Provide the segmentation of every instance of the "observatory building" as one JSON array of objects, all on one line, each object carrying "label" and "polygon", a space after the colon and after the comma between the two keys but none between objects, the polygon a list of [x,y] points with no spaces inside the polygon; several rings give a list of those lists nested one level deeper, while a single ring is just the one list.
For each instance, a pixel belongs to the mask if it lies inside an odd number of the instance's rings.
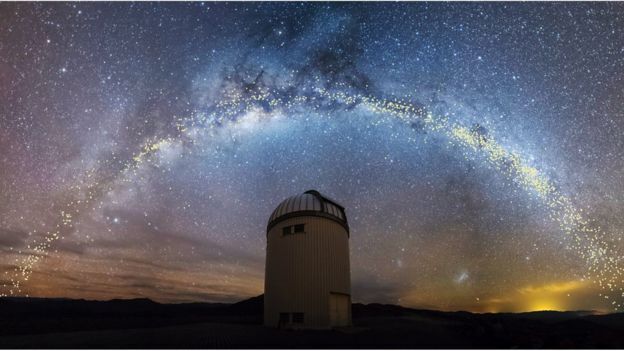
[{"label": "observatory building", "polygon": [[302,194],[290,197],[279,204],[270,217],[267,228],[267,241],[264,302],[264,325],[273,327],[322,329],[351,325],[350,265],[349,256],[349,229],[344,209],[341,205],[314,190],[309,190]]}]

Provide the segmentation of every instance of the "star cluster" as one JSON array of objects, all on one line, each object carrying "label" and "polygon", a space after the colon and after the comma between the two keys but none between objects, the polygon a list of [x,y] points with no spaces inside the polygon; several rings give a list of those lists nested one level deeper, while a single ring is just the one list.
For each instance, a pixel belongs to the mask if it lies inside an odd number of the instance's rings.
[{"label": "star cluster", "polygon": [[623,205],[624,197],[624,81],[624,6],[614,3],[1,3],[0,7],[0,295],[57,296],[97,299],[147,297],[160,301],[233,301],[262,293],[266,220],[283,198],[314,188],[344,204],[350,222],[353,300],[449,310],[504,311],[587,309],[610,311],[622,308],[624,281]]}]

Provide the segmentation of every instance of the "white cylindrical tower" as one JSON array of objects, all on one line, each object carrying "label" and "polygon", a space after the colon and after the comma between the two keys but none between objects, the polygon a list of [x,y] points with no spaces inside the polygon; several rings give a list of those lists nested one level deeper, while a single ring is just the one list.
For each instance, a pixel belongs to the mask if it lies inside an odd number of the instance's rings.
[{"label": "white cylindrical tower", "polygon": [[350,269],[349,254],[349,229],[344,209],[341,205],[314,190],[310,190],[300,195],[287,198],[272,213],[267,228],[267,242],[265,276],[264,313],[264,325],[273,327],[326,329],[338,326],[350,326],[351,322]]}]

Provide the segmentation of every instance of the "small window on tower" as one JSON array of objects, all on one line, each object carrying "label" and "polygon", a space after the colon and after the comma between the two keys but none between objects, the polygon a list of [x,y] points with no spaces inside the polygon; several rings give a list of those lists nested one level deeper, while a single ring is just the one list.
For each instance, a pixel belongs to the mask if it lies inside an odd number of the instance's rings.
[{"label": "small window on tower", "polygon": [[292,322],[298,324],[303,324],[304,322],[304,313],[296,313],[296,312],[292,314]]},{"label": "small window on tower", "polygon": [[280,313],[279,316],[279,323],[282,324],[286,324],[290,323],[290,314],[288,313]]},{"label": "small window on tower", "polygon": [[296,225],[283,227],[283,235],[289,235],[297,233],[305,233],[305,228],[304,224],[298,224]]}]

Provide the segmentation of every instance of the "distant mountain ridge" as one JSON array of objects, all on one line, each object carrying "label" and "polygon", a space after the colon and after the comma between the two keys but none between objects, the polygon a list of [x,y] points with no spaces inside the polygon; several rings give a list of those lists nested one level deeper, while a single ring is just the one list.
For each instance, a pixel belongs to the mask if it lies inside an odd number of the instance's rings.
[{"label": "distant mountain ridge", "polygon": [[[20,313],[37,312],[42,306],[48,313],[50,309],[61,308],[65,310],[86,312],[89,311],[96,312],[101,307],[107,309],[106,313],[123,312],[128,310],[116,310],[116,308],[131,307],[139,311],[147,309],[153,312],[162,312],[174,310],[185,310],[190,309],[217,314],[243,313],[253,315],[263,315],[263,294],[233,303],[194,302],[174,303],[160,303],[147,298],[116,299],[106,300],[95,300],[60,298],[23,297],[0,297],[0,306],[6,312],[19,307]],[[597,311],[546,311],[486,313],[479,313],[464,311],[444,311],[412,308],[391,304],[371,303],[367,304],[359,303],[352,303],[352,312],[354,317],[390,316],[396,316],[416,314],[437,315],[486,315],[509,316],[532,318],[550,318],[561,319],[600,315]]]}]

